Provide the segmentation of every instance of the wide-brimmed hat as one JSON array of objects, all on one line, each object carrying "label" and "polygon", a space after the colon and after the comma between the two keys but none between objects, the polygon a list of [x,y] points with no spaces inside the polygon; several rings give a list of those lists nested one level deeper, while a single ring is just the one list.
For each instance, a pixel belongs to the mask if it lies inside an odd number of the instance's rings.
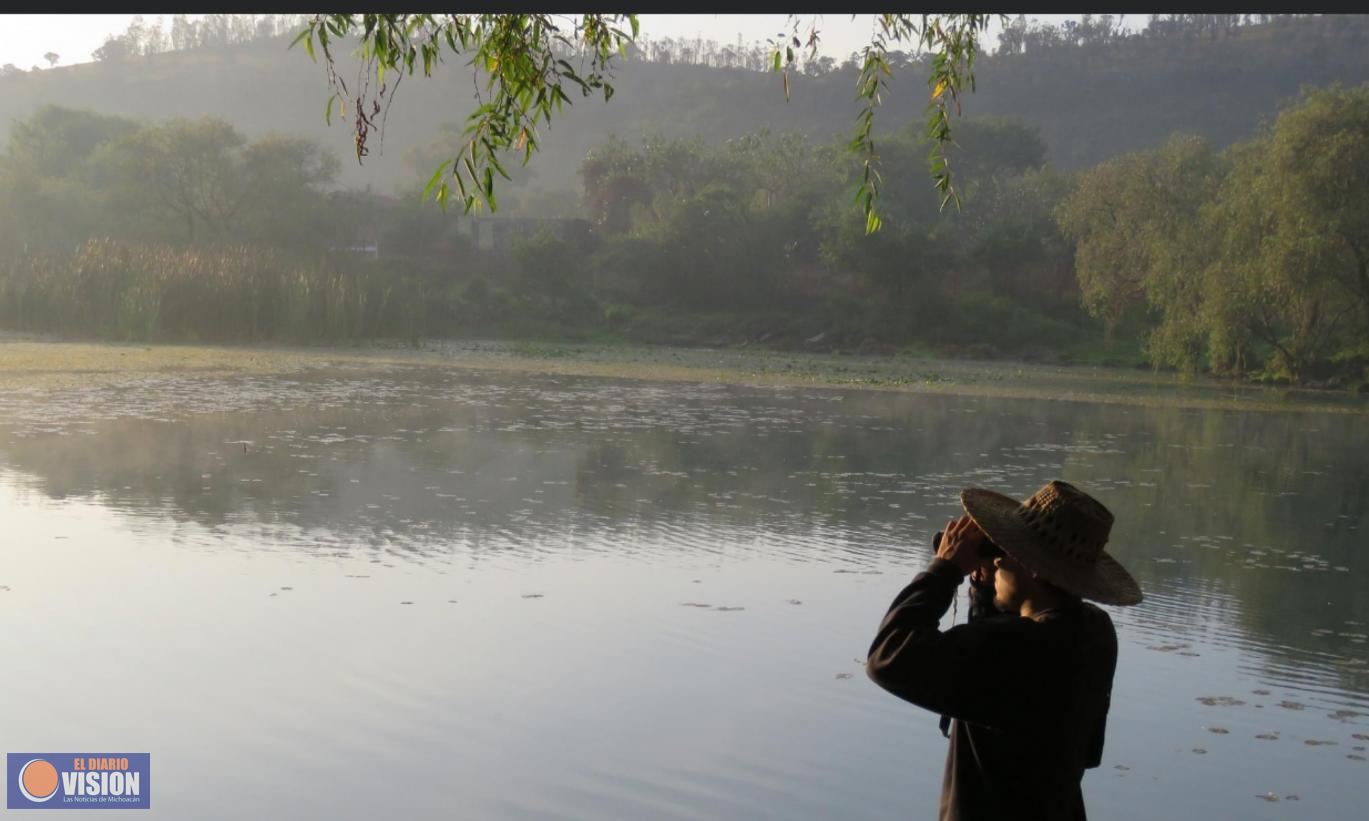
[{"label": "wide-brimmed hat", "polygon": [[1134,605],[1143,601],[1139,585],[1126,569],[1104,550],[1115,517],[1097,500],[1070,484],[1057,480],[1049,482],[1023,503],[991,490],[970,487],[961,491],[961,501],[967,513],[998,547],[1040,577],[1069,593],[1105,604]]}]

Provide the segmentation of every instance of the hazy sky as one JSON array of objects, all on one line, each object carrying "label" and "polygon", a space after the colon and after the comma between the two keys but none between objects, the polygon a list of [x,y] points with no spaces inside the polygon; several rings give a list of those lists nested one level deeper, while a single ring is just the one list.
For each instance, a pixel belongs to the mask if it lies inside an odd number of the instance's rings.
[{"label": "hazy sky", "polygon": [[[11,63],[26,70],[35,65],[47,67],[43,55],[51,50],[61,56],[59,66],[89,61],[91,52],[99,47],[109,34],[123,32],[134,14],[30,15],[0,15],[0,64]],[[642,34],[652,37],[698,36],[721,42],[735,42],[739,33],[745,43],[764,40],[786,30],[787,15],[782,14],[641,14]],[[869,41],[874,17],[869,15],[830,14],[819,17],[822,52],[840,60]],[[1026,17],[1057,22],[1074,15],[1030,15]],[[143,15],[148,23],[161,16],[165,28],[169,28],[170,15]],[[1142,22],[1142,15],[1132,15],[1127,21],[1129,28]],[[802,15],[800,19],[806,27],[814,15]]]}]

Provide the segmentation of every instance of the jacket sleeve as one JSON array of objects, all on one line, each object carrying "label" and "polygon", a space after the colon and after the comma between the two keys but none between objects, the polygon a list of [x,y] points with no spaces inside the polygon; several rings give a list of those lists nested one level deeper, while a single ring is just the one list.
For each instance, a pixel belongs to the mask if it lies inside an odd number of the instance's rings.
[{"label": "jacket sleeve", "polygon": [[906,701],[944,715],[999,729],[1027,729],[1041,713],[1040,690],[1031,673],[1031,643],[1019,627],[1029,626],[1029,620],[986,618],[941,631],[938,626],[964,576],[951,562],[936,559],[898,594],[881,623],[869,651],[866,668],[870,678],[881,687]]},{"label": "jacket sleeve", "polygon": [[[995,595],[995,590],[992,582],[976,582],[970,576],[968,588],[968,596],[969,604],[967,612],[967,622],[974,623],[989,618],[1005,618],[1005,615],[998,611],[994,603]],[[951,716],[944,714],[940,716],[939,727],[944,737],[950,738],[951,722]]]}]

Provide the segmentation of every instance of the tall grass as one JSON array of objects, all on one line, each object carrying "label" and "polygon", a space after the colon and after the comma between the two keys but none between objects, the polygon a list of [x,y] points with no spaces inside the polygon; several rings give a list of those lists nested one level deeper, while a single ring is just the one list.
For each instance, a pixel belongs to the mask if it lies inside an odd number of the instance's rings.
[{"label": "tall grass", "polygon": [[301,341],[416,336],[424,333],[425,300],[423,283],[358,265],[348,271],[324,260],[307,261],[251,247],[188,248],[135,244],[101,238],[87,242],[70,254],[27,254],[0,265],[0,325],[7,329],[133,341]]}]

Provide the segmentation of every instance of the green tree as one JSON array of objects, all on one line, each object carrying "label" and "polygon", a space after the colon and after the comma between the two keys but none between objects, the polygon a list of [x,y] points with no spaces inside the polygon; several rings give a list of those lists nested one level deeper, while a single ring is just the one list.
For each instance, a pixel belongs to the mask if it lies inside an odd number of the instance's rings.
[{"label": "green tree", "polygon": [[591,312],[592,301],[589,297],[585,249],[545,231],[517,242],[514,250],[516,283],[521,300],[535,314],[557,318],[571,319],[576,311]]},{"label": "green tree", "polygon": [[0,240],[16,248],[74,247],[107,219],[109,213],[104,190],[93,182],[105,172],[96,158],[98,150],[137,131],[138,123],[124,118],[50,105],[39,108],[27,119],[14,123],[0,165],[0,211],[5,212],[0,224]]},{"label": "green tree", "polygon": [[140,127],[137,122],[123,117],[73,109],[55,105],[45,105],[34,112],[28,119],[15,123],[11,130],[7,150],[7,160],[42,176],[62,176],[84,172],[83,164],[96,148],[133,133]]},{"label": "green tree", "polygon": [[1079,304],[1079,290],[1074,268],[1074,247],[1063,234],[1055,220],[1055,210],[1068,196],[1072,187],[1071,178],[1049,169],[1029,168],[1022,173],[994,175],[978,190],[972,207],[963,213],[965,251],[970,260],[984,269],[991,294],[1052,310],[1059,310],[1069,303]]},{"label": "green tree", "polygon": [[276,135],[268,135],[245,146],[238,161],[243,179],[246,207],[239,218],[240,234],[244,240],[279,248],[303,248],[317,245],[330,220],[325,193],[335,183],[341,164],[337,156],[312,140]]},{"label": "green tree", "polygon": [[226,121],[205,116],[197,120],[179,119],[145,127],[108,148],[109,184],[122,208],[125,230],[141,238],[187,242],[244,241],[277,248],[317,246],[329,215],[323,191],[333,183],[341,167],[337,157],[310,140],[270,135],[252,143]]},{"label": "green tree", "polygon": [[1369,226],[1369,194],[1363,190],[1369,175],[1369,87],[1350,90],[1335,88],[1307,94],[1299,105],[1283,113],[1265,136],[1231,149],[1232,169],[1215,202],[1207,208],[1205,229],[1221,243],[1206,274],[1200,315],[1212,368],[1239,372],[1255,362],[1260,347],[1270,351],[1265,368],[1270,375],[1300,381],[1329,371],[1329,361],[1339,348],[1358,347],[1362,358],[1369,354],[1365,341],[1369,336]]},{"label": "green tree", "polygon": [[246,143],[246,138],[226,121],[204,116],[197,120],[180,119],[142,129],[122,142],[117,149],[122,195],[131,207],[143,209],[153,225],[180,225],[183,230],[179,239],[187,242],[225,238],[231,234],[247,202],[248,185],[236,156]]},{"label": "green tree", "polygon": [[[1075,267],[1084,304],[1092,315],[1101,319],[1110,338],[1125,318],[1148,305],[1148,295],[1162,301],[1161,290],[1172,296],[1206,263],[1204,255],[1211,246],[1198,223],[1201,206],[1209,200],[1222,175],[1220,159],[1201,138],[1176,135],[1159,149],[1116,157],[1082,174],[1072,194],[1060,206],[1056,215],[1062,230],[1075,244]],[[1194,267],[1195,254],[1203,263]]]},{"label": "green tree", "polygon": [[[634,266],[647,299],[688,307],[714,309],[778,304],[800,289],[799,282],[817,266],[820,238],[813,229],[814,217],[839,183],[832,150],[815,146],[797,135],[763,131],[709,146],[699,140],[646,139],[636,148],[616,139],[593,151],[581,165],[585,203],[610,235],[629,234],[654,246],[660,253]],[[603,253],[605,263],[617,267],[626,243],[615,243]]]},{"label": "green tree", "polygon": [[127,61],[134,53],[127,40],[119,36],[109,36],[102,45],[90,54],[95,60],[106,63],[117,64]]},{"label": "green tree", "polygon": [[1215,200],[1205,207],[1203,226],[1214,242],[1210,260],[1199,276],[1167,282],[1155,292],[1165,317],[1152,335],[1151,349],[1163,360],[1191,371],[1204,364],[1217,373],[1241,374],[1262,366],[1268,375],[1302,382],[1327,362],[1355,305],[1338,294],[1335,282],[1326,272],[1326,248],[1307,235],[1297,235],[1283,227],[1289,216],[1281,208],[1274,190],[1283,182],[1269,163],[1269,143],[1260,141],[1232,149],[1233,166]]},{"label": "green tree", "polygon": [[653,211],[656,194],[649,180],[645,161],[640,152],[630,147],[622,140],[613,137],[604,145],[592,149],[581,163],[578,170],[582,181],[582,200],[595,222],[609,234],[622,234],[631,230],[635,212],[640,209],[650,212],[655,220],[660,217]]},{"label": "green tree", "polygon": [[1152,361],[1186,370],[1241,374],[1262,369],[1266,375],[1300,382],[1332,373],[1338,355],[1350,362],[1369,363],[1369,135],[1369,84],[1352,90],[1334,88],[1306,94],[1258,137],[1218,155],[1197,138],[1176,137],[1160,149],[1117,158],[1083,174],[1079,185],[1057,212],[1062,228],[1076,243],[1076,269],[1086,306],[1113,327],[1127,311],[1144,304],[1156,319],[1146,341]]},{"label": "green tree", "polygon": [[965,186],[978,182],[985,183],[992,178],[1018,174],[1043,167],[1046,163],[1046,145],[1038,130],[1017,120],[1000,117],[966,117],[957,129],[955,143],[947,149],[948,156],[957,166]]},{"label": "green tree", "polygon": [[1369,82],[1354,88],[1333,87],[1306,93],[1299,105],[1279,115],[1273,128],[1266,159],[1272,183],[1259,193],[1278,209],[1282,216],[1277,228],[1286,242],[1296,242],[1308,248],[1320,272],[1337,285],[1341,298],[1357,306],[1360,320],[1369,325]]}]

